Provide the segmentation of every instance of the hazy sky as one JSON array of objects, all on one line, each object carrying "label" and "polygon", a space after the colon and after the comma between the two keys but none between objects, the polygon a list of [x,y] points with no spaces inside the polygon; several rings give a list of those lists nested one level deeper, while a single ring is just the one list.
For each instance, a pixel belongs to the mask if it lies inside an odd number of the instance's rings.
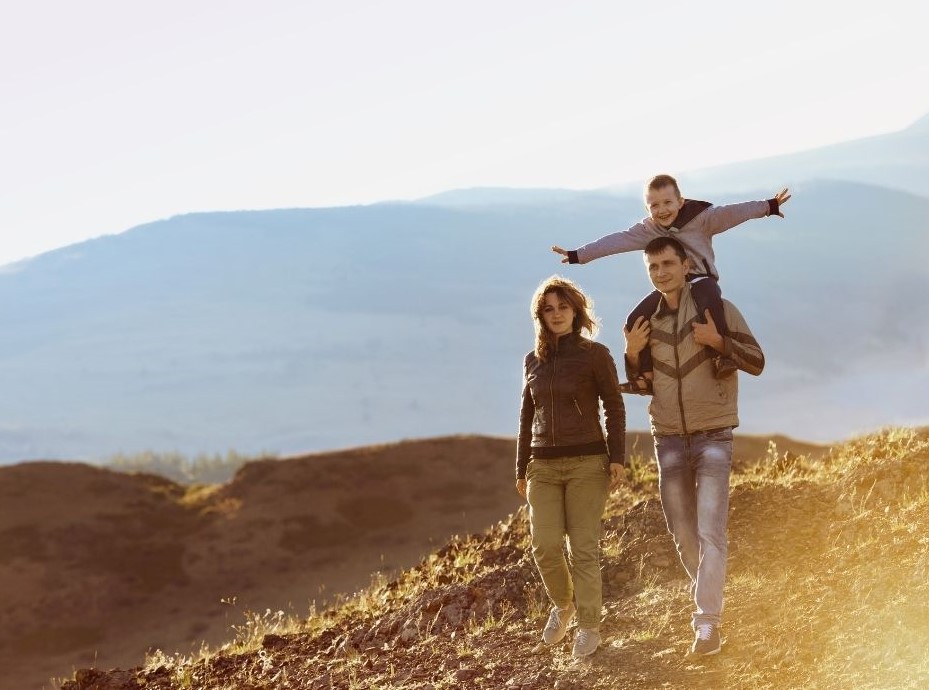
[{"label": "hazy sky", "polygon": [[4,0],[0,29],[0,264],[167,216],[194,211],[338,205],[423,196],[453,188],[483,186],[596,188],[639,179],[658,171],[679,172],[718,163],[783,153],[900,129],[929,112],[929,3],[895,0],[856,4],[810,0],[676,2],[472,0],[317,1],[171,0],[58,0],[17,3]]}]

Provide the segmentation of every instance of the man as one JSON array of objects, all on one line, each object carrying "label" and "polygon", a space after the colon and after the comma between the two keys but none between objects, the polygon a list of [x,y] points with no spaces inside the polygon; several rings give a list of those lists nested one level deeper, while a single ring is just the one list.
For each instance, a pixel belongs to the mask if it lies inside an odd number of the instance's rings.
[{"label": "man", "polygon": [[720,379],[715,377],[711,352],[731,358],[742,371],[758,376],[764,367],[764,355],[741,314],[730,302],[722,300],[729,333],[721,336],[708,309],[704,312],[706,323],[702,323],[686,276],[692,267],[682,244],[672,237],[660,237],[649,242],[644,251],[649,278],[661,295],[657,308],[648,320],[640,316],[631,327],[624,328],[626,343],[626,368],[631,380],[639,374],[640,354],[648,347],[654,364],[653,397],[648,407],[659,470],[659,488],[665,519],[689,578],[696,609],[692,621],[696,636],[690,652],[703,655],[719,653],[721,642],[720,631],[727,552],[728,491],[732,449],[732,428],[738,425],[737,396],[737,376]]}]

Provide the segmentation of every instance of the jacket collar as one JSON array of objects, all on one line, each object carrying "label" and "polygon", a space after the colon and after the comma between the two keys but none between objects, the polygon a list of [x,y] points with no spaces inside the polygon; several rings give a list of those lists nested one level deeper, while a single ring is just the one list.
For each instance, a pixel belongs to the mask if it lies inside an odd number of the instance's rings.
[{"label": "jacket collar", "polygon": [[675,220],[673,226],[669,229],[673,232],[677,232],[693,220],[713,204],[705,201],[686,199]]},{"label": "jacket collar", "polygon": [[554,351],[559,351],[566,347],[576,347],[579,343],[582,337],[578,332],[573,332],[560,337],[555,343]]},{"label": "jacket collar", "polygon": [[678,309],[674,310],[669,307],[663,294],[656,309],[653,316],[658,318],[670,315],[676,312],[679,312],[684,305],[686,300],[691,300],[691,284],[688,282],[684,282],[680,296]]}]

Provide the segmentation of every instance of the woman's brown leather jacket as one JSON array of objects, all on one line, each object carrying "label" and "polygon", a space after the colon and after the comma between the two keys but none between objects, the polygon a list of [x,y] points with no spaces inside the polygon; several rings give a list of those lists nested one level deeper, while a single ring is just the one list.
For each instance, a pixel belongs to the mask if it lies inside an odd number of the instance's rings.
[{"label": "woman's brown leather jacket", "polygon": [[[544,362],[531,351],[524,359],[524,380],[517,447],[516,478],[523,478],[530,458],[539,455],[549,457],[591,454],[595,452],[608,452],[611,463],[625,464],[625,409],[621,395],[615,363],[607,347],[574,333],[562,337]],[[604,407],[606,422],[606,438],[600,423],[600,400]]]}]

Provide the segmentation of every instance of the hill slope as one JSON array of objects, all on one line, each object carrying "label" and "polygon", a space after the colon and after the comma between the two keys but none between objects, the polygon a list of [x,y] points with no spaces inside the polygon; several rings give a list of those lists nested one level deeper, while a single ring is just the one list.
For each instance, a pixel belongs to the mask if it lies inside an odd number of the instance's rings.
[{"label": "hill slope", "polygon": [[527,549],[528,536],[524,509],[484,534],[455,540],[397,579],[373,587],[346,604],[288,627],[280,618],[257,619],[224,649],[198,660],[156,655],[146,668],[123,672],[81,671],[63,690],[222,688],[495,688],[650,689],[660,687],[819,688],[921,688],[929,681],[929,577],[929,556],[925,535],[929,526],[929,494],[923,468],[929,457],[929,441],[912,430],[895,430],[852,441],[819,462],[788,456],[736,476],[732,492],[731,549],[723,654],[703,661],[684,656],[691,638],[687,592],[649,477],[634,491],[624,490],[610,499],[604,532],[605,644],[589,662],[573,663],[568,643],[538,654],[531,653],[547,613]]},{"label": "hill slope", "polygon": [[532,652],[547,611],[530,559],[525,509],[485,533],[454,540],[393,581],[376,584],[351,601],[309,619],[288,621],[273,614],[254,617],[233,644],[199,659],[154,655],[147,667],[124,671],[80,670],[63,690],[178,690],[182,688],[394,688],[401,689],[491,688],[652,689],[658,687],[821,688],[921,688],[929,681],[929,660],[924,653],[929,635],[929,559],[925,535],[929,529],[929,494],[923,469],[929,458],[929,441],[912,430],[894,430],[850,442],[818,462],[786,455],[736,476],[732,490],[731,551],[723,654],[706,660],[685,657],[690,640],[688,595],[656,498],[653,476],[639,475],[640,483],[611,497],[604,532],[605,646],[586,663],[571,662],[568,643],[537,653]]},{"label": "hill slope", "polygon": [[461,437],[364,448],[279,461],[269,460],[246,464],[228,484],[216,487],[184,487],[152,475],[127,475],[79,464],[26,463],[0,469],[0,689],[38,688],[41,682],[81,665],[127,663],[154,646],[185,650],[222,641],[246,608],[306,611],[309,601],[322,601],[366,585],[374,571],[406,568],[453,534],[481,530],[516,508],[519,498],[512,489],[514,442],[508,439]]}]

